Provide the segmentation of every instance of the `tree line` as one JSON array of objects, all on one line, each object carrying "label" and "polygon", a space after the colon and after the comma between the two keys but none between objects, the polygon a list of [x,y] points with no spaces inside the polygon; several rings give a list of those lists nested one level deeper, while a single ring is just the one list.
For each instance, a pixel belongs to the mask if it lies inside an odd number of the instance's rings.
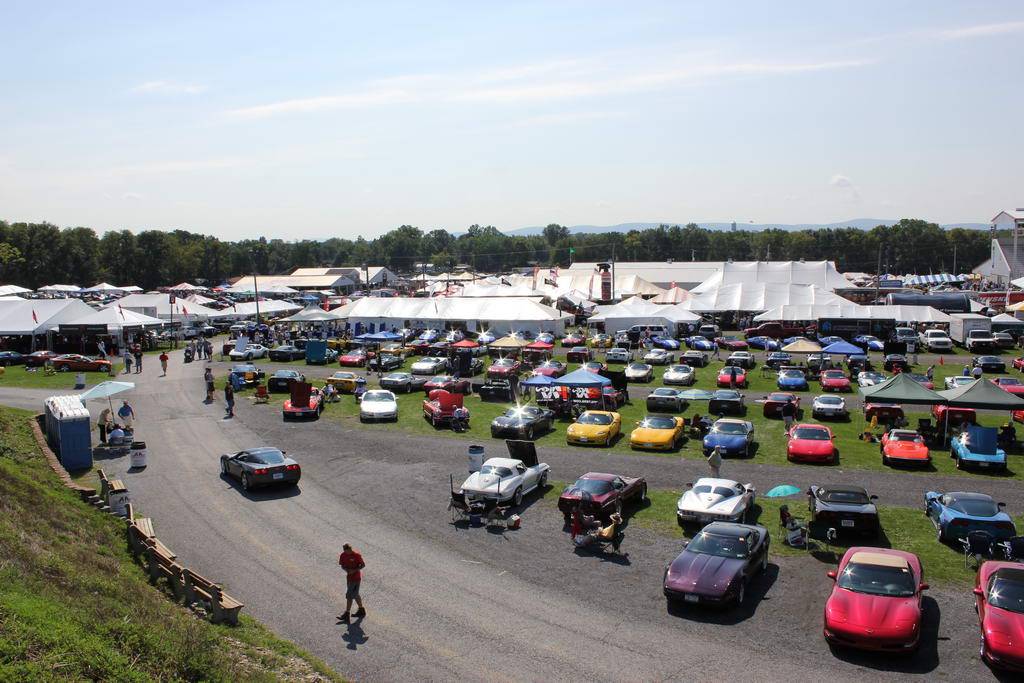
[{"label": "tree line", "polygon": [[551,223],[537,236],[508,236],[492,226],[473,225],[458,236],[440,228],[427,231],[406,224],[375,238],[307,240],[255,239],[230,241],[182,230],[107,231],[101,236],[89,227],[64,228],[48,223],[0,222],[0,284],[11,283],[33,288],[54,283],[89,286],[101,281],[150,289],[185,281],[217,284],[228,278],[251,273],[284,274],[296,267],[384,265],[399,273],[411,273],[420,262],[445,270],[463,264],[485,273],[524,267],[567,267],[571,262],[610,261],[833,260],[841,271],[911,273],[967,272],[990,256],[990,235],[987,231],[963,229],[944,230],[935,223],[906,218],[891,226],[879,226],[867,231],[854,228],[802,230],[709,230],[692,223],[623,232],[572,234],[566,227]]}]

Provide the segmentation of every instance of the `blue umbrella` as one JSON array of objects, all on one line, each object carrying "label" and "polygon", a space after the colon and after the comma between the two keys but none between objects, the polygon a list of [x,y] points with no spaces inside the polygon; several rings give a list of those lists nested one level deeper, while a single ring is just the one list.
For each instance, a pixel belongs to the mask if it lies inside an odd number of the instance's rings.
[{"label": "blue umbrella", "polygon": [[714,396],[713,392],[696,389],[691,389],[679,392],[679,396],[687,400],[693,401],[700,400],[700,401],[707,400],[711,400]]},{"label": "blue umbrella", "polygon": [[789,485],[780,485],[773,488],[764,494],[767,498],[774,498],[785,497],[800,493],[801,489],[795,486]]},{"label": "blue umbrella", "polygon": [[822,349],[822,354],[839,355],[852,355],[865,353],[863,349],[848,342],[844,341],[839,341],[828,345]]},{"label": "blue umbrella", "polygon": [[380,342],[398,341],[402,339],[402,336],[391,332],[379,332],[375,333],[371,333],[360,335],[355,339],[359,341]]}]

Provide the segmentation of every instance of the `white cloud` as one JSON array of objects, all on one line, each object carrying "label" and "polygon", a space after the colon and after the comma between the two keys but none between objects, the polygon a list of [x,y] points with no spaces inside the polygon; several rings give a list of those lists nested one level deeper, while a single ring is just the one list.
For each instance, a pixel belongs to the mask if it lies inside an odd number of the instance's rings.
[{"label": "white cloud", "polygon": [[137,201],[142,199],[142,195],[134,192],[127,192],[122,195],[122,199],[128,201]]},{"label": "white cloud", "polygon": [[847,176],[835,174],[829,179],[829,184],[835,187],[842,188],[846,188],[853,187],[853,183]]},{"label": "white cloud", "polygon": [[159,80],[142,83],[134,87],[133,90],[139,92],[145,92],[161,94],[197,94],[203,92],[207,89],[206,86],[192,84],[178,83]]},{"label": "white cloud", "polygon": [[1001,35],[1020,32],[1024,31],[1024,21],[1018,21],[1014,22],[1009,22],[983,25],[947,30],[940,33],[940,37],[951,39],[983,37]]},{"label": "white cloud", "polygon": [[861,204],[862,198],[859,189],[855,183],[847,176],[839,174],[834,174],[829,181],[829,185],[836,188],[846,194],[849,201],[855,204]]},{"label": "white cloud", "polygon": [[225,113],[233,118],[262,118],[282,114],[356,108],[386,104],[405,103],[415,100],[416,96],[410,92],[398,89],[391,89],[330,96],[285,100],[269,104],[231,110]]}]

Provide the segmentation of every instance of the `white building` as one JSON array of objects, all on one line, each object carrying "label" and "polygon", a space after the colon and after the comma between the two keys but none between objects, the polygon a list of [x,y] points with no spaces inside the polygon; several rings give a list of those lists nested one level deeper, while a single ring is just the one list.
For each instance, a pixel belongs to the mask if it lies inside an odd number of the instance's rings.
[{"label": "white building", "polygon": [[1010,237],[992,239],[990,258],[975,268],[973,272],[1000,283],[1024,277],[1024,210],[1016,209],[1016,215],[1003,210],[991,220],[993,230],[1010,231]]}]

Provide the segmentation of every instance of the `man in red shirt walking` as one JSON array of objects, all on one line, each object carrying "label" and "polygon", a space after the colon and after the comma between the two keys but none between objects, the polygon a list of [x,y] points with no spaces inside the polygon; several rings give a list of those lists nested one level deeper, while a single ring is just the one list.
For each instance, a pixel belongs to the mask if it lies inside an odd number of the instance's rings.
[{"label": "man in red shirt walking", "polygon": [[340,621],[348,623],[353,599],[358,606],[358,610],[352,615],[358,618],[365,617],[366,613],[359,592],[362,575],[361,570],[366,567],[361,554],[353,550],[350,544],[345,543],[343,547],[343,551],[339,557],[339,563],[346,572],[346,611],[336,618]]}]

